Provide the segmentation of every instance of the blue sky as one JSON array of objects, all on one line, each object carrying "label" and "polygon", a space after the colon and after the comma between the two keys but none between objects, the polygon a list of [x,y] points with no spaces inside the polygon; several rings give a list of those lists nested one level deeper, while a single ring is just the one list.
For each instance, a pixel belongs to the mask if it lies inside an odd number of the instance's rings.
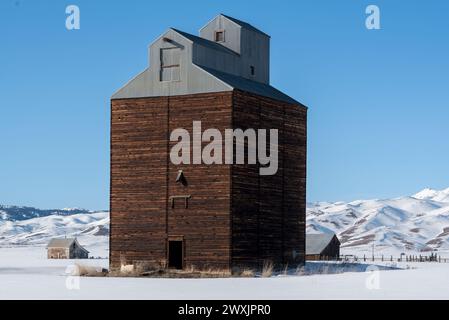
[{"label": "blue sky", "polygon": [[[0,5],[0,115],[0,203],[45,207],[83,207],[91,209],[108,209],[109,177],[109,99],[112,93],[147,65],[147,45],[170,26],[195,34],[210,19],[221,12],[249,22],[272,36],[271,79],[273,85],[309,106],[308,201],[329,201],[392,197],[414,193],[425,187],[449,188],[449,1],[420,1],[279,1],[123,1],[77,0],[69,1],[1,0]],[[65,7],[71,4],[79,5],[81,12],[81,30],[69,31],[65,28]],[[370,4],[379,5],[381,12],[381,30],[366,30],[365,25],[365,7]]]}]

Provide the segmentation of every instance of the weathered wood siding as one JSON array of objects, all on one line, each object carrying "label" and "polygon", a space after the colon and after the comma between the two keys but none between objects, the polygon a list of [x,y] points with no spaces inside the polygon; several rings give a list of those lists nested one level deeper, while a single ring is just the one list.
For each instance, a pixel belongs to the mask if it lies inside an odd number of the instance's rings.
[{"label": "weathered wood siding", "polygon": [[88,252],[77,246],[77,245],[73,244],[70,248],[48,248],[47,251],[47,258],[50,259],[88,259]]},{"label": "weathered wood siding", "polygon": [[88,259],[88,252],[79,246],[75,244],[70,248],[70,259]]},{"label": "weathered wood siding", "polygon": [[[232,170],[232,263],[233,267],[251,267],[256,268],[259,264],[260,244],[259,240],[260,230],[260,222],[259,207],[260,203],[259,186],[259,165],[249,165],[245,156],[245,165],[233,165]],[[250,128],[257,129],[259,126],[260,118],[259,114],[260,108],[260,101],[257,96],[240,93],[235,92],[233,104],[233,129],[238,128],[245,130]]]},{"label": "weathered wood siding", "polygon": [[284,106],[284,125],[282,142],[283,144],[284,156],[283,191],[284,189],[283,206],[283,210],[284,222],[283,227],[284,255],[284,263],[305,262],[306,220],[307,151],[307,110],[304,106],[284,105]]},{"label": "weathered wood siding", "polygon": [[338,259],[340,255],[340,243],[337,237],[335,236],[334,236],[331,241],[321,253],[320,257],[325,260],[329,260]]},{"label": "weathered wood siding", "polygon": [[[180,196],[189,195],[188,208],[185,209],[183,200],[176,200],[174,210],[169,205],[168,218],[168,236],[184,236],[184,248],[185,266],[193,265],[199,267],[229,268],[230,262],[230,165],[206,165],[202,164],[174,165],[170,160],[168,170],[168,196]],[[170,126],[170,132],[178,128],[184,128],[192,135],[192,127],[193,121],[201,121],[203,131],[212,128],[217,129],[222,133],[231,126],[232,92],[225,93],[203,94],[170,98],[169,108]],[[175,182],[179,170],[183,170],[187,183],[187,187]],[[170,149],[177,143],[171,142]],[[203,142],[202,147],[209,143]],[[190,146],[193,154],[193,145]]]},{"label": "weathered wood siding", "polygon": [[306,192],[306,135],[307,109],[303,106],[289,104],[236,90],[234,94],[233,119],[233,126],[244,130],[248,128],[277,129],[279,136],[278,156],[279,166],[277,173],[272,176],[259,176],[259,165],[234,165],[232,169],[232,216],[233,224],[232,251],[234,267],[251,265],[259,268],[266,262],[271,262],[276,265],[300,263],[304,262],[305,252],[305,214]]},{"label": "weathered wood siding", "polygon": [[168,98],[160,98],[119,100],[113,100],[111,104],[111,175],[110,198],[110,260],[111,268],[119,267],[121,263],[130,264],[137,261],[149,261],[161,264],[166,257],[166,227],[167,149]]},{"label": "weathered wood siding", "polygon": [[[111,221],[110,250],[111,268],[117,267],[122,263],[131,263],[142,261],[165,264],[167,257],[167,240],[171,238],[184,239],[184,265],[229,267],[230,259],[230,166],[222,165],[173,165],[169,158],[169,151],[176,142],[169,143],[170,133],[177,128],[185,128],[192,134],[192,121],[202,121],[203,129],[212,128],[223,130],[231,125],[232,92],[226,93],[202,94],[186,96],[115,100],[111,104]],[[170,196],[192,195],[187,210],[181,200],[175,200],[175,208],[171,208]],[[189,185],[183,186],[175,182],[178,170],[183,170]]]},{"label": "weathered wood siding", "polygon": [[68,259],[69,257],[69,249],[65,248],[48,248],[47,251],[47,258],[50,259]]},{"label": "weathered wood siding", "polygon": [[[306,108],[239,91],[169,97],[111,100],[111,134],[110,263],[113,270],[123,263],[130,264],[140,261],[166,265],[168,251],[167,244],[170,239],[184,241],[184,267],[190,266],[228,268],[242,266],[259,267],[267,260],[277,264],[304,262],[305,241],[306,151]],[[259,165],[173,165],[169,157],[169,151],[176,142],[168,142],[173,129],[182,128],[192,134],[192,121],[202,121],[202,130],[213,128],[220,130],[224,136],[225,128],[279,129],[279,169],[275,176],[259,176]],[[170,199],[174,196],[190,196],[187,209],[183,200],[177,199],[173,208]],[[179,170],[183,170],[187,185],[175,182]]]}]

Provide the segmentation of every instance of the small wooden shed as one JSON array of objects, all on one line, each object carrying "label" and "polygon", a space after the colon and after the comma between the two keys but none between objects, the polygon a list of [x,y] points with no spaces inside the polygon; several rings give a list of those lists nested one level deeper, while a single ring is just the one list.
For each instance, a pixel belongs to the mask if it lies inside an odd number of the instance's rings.
[{"label": "small wooden shed", "polygon": [[49,243],[47,247],[47,259],[87,259],[89,252],[79,244],[76,238],[66,238],[62,239],[52,239]]},{"label": "small wooden shed", "polygon": [[319,260],[338,260],[340,253],[340,242],[337,237],[334,233],[327,233],[323,234],[306,234],[306,260],[310,260],[314,261]]}]

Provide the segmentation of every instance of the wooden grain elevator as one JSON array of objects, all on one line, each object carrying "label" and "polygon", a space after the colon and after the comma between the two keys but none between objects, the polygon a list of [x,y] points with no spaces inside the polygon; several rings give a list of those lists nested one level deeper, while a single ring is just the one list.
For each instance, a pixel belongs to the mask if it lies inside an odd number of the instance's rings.
[{"label": "wooden grain elevator", "polygon": [[[111,101],[111,179],[110,202],[110,266],[112,271],[124,264],[147,262],[170,268],[217,268],[231,270],[242,268],[258,268],[268,261],[278,266],[302,264],[305,258],[306,160],[307,128],[307,108],[303,105],[270,85],[270,37],[249,24],[228,16],[220,14],[200,30],[199,37],[171,28],[152,43],[149,49],[149,67],[139,74],[113,95]],[[170,158],[170,149],[177,143],[169,140],[173,129],[182,128],[191,133],[194,121],[201,121],[203,128],[214,128],[223,132],[227,129],[278,129],[278,169],[275,175],[260,175],[260,164],[173,164]]]}]

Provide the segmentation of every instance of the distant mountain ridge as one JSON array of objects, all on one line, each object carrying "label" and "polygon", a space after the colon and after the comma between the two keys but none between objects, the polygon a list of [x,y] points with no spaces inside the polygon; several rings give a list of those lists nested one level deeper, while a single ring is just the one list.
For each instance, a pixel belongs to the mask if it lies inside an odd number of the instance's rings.
[{"label": "distant mountain ridge", "polygon": [[[411,254],[428,253],[433,250],[444,252],[449,259],[449,188],[443,190],[425,189],[413,195],[392,199],[359,200],[350,202],[328,202],[308,203],[307,208],[307,233],[333,232],[337,234],[342,244],[342,254],[371,254],[374,245],[375,252],[379,254],[389,254],[398,255],[402,253]],[[0,206],[0,245],[38,245],[45,244],[54,237],[80,237],[83,243],[92,244],[102,243],[107,247],[109,231],[109,212],[105,211],[94,212],[83,209],[51,209],[43,210],[29,207],[7,206]]]},{"label": "distant mountain ridge", "polygon": [[446,252],[449,258],[449,189],[437,190],[427,188],[411,196],[389,199],[361,200],[350,202],[337,202],[333,203],[321,202],[308,204],[307,211],[307,233],[332,232],[337,234],[342,243],[342,252],[346,254],[371,253],[373,249],[380,254],[418,253],[435,251]]},{"label": "distant mountain ridge", "polygon": [[15,245],[40,245],[48,243],[52,238],[71,237],[77,237],[81,239],[83,244],[88,244],[107,243],[109,232],[109,212],[105,211],[100,211],[96,212],[78,208],[68,209],[49,209],[43,210],[30,207],[8,206],[0,206],[0,245],[4,246]]},{"label": "distant mountain ridge", "polygon": [[44,210],[31,207],[8,206],[0,205],[0,220],[17,221],[21,221],[34,218],[50,216],[51,215],[62,215],[62,216],[78,214],[83,213],[89,213],[90,211],[83,209],[76,208],[56,209],[48,209]]}]

